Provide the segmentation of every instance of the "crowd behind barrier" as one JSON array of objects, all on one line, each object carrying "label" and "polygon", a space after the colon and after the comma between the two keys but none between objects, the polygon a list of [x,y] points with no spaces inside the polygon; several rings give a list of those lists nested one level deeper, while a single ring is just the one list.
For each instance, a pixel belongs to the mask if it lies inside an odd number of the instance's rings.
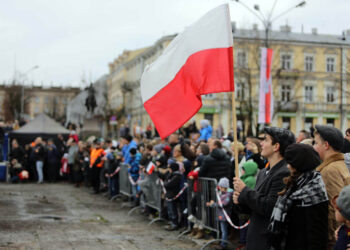
[{"label": "crowd behind barrier", "polygon": [[[203,122],[201,128],[197,129],[194,122],[163,140],[153,135],[149,126],[145,132],[136,124],[131,132],[127,126],[121,128],[119,139],[115,140],[91,139],[82,142],[73,130],[67,142],[60,136],[54,140],[43,141],[39,137],[30,145],[19,145],[15,140],[11,142],[11,151],[9,155],[9,173],[11,183],[34,181],[40,183],[62,181],[72,183],[77,188],[84,186],[92,189],[92,195],[102,193],[109,199],[132,207],[127,214],[131,216],[137,210],[151,219],[150,224],[159,221],[164,221],[168,224],[163,228],[170,231],[179,230],[179,237],[187,236],[196,239],[208,239],[202,247],[219,242],[216,249],[225,249],[232,243],[239,249],[256,249],[257,245],[253,246],[252,230],[257,235],[256,229],[271,235],[276,226],[276,209],[281,209],[288,214],[290,210],[282,201],[290,197],[278,192],[284,189],[283,178],[291,175],[289,183],[286,179],[286,187],[293,188],[293,174],[304,177],[304,170],[298,173],[305,161],[298,159],[299,154],[285,155],[285,149],[295,144],[295,136],[289,131],[277,128],[266,129],[256,137],[247,137],[236,145],[233,141],[232,132],[224,137],[221,128],[220,135],[213,130],[208,122]],[[310,146],[301,152],[311,151],[323,160],[324,165],[329,162],[324,153],[319,147],[317,136],[322,136],[323,141],[330,141],[329,145],[338,148],[332,139],[337,131],[329,127],[320,127],[315,133],[316,137],[303,130],[297,138],[296,142],[310,144],[316,141],[315,150]],[[350,162],[350,129],[343,138],[341,134],[342,146],[337,161],[341,161],[347,172],[336,172],[344,181],[338,191],[337,196],[343,187],[350,184],[349,166],[345,168],[345,163]],[[261,249],[269,249],[268,245],[277,249],[289,236],[281,234],[280,238],[265,236],[261,240]],[[313,168],[308,167],[306,173],[318,180],[319,187],[323,186],[324,171],[320,170],[322,178],[308,172],[314,173],[318,161],[314,161]],[[233,150],[235,145],[239,148],[239,165],[235,166]],[[330,208],[325,218],[333,218],[336,210]],[[277,168],[283,169],[278,180],[273,179]],[[312,205],[328,201],[328,197],[314,201]],[[201,133],[211,133],[207,140],[201,139]],[[288,171],[286,161],[298,172]],[[329,243],[335,244],[330,236],[327,247],[318,249],[329,249]],[[346,218],[344,224],[349,226],[350,218]],[[324,225],[324,232],[329,234],[329,229]],[[264,186],[269,183],[277,189]],[[234,176],[237,168],[240,176]],[[327,191],[319,188],[320,194]],[[277,150],[272,148],[278,144]],[[309,155],[302,156],[310,159]]]}]

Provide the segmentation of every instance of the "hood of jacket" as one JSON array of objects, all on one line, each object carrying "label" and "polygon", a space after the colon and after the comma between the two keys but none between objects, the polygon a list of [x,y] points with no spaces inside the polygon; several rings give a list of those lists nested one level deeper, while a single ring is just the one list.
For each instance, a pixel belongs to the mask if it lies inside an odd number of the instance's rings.
[{"label": "hood of jacket", "polygon": [[253,176],[255,176],[258,170],[258,165],[253,161],[248,161],[244,163],[242,167],[244,170],[245,172],[243,176],[242,174],[242,177]]}]

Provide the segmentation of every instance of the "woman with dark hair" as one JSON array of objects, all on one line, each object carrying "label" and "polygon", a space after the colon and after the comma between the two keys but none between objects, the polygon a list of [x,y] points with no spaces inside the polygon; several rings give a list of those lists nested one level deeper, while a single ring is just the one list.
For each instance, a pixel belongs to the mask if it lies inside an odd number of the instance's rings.
[{"label": "woman with dark hair", "polygon": [[268,229],[271,249],[297,249],[301,250],[305,249],[327,249],[328,221],[328,199],[326,189],[320,173],[314,170],[321,162],[318,154],[310,145],[302,144],[293,144],[288,146],[285,152],[285,159],[288,164],[290,175],[284,179],[285,185],[285,189],[280,192],[271,217],[271,222]]}]

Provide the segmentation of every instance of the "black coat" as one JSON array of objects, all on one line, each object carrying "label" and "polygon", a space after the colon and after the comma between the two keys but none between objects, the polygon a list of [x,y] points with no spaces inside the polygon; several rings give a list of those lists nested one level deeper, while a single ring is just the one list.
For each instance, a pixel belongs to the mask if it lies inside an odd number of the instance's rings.
[{"label": "black coat", "polygon": [[180,172],[176,171],[170,175],[168,180],[164,185],[164,186],[166,190],[166,197],[170,199],[175,197],[180,191],[181,189],[181,185],[183,176]]},{"label": "black coat", "polygon": [[212,150],[212,151],[204,160],[198,174],[199,177],[215,178],[218,181],[223,177],[229,178],[230,174],[231,162],[229,157],[222,149],[216,148]]},{"label": "black coat", "polygon": [[25,160],[25,153],[24,149],[20,146],[16,147],[18,148],[13,148],[9,156],[10,156],[10,162],[13,159],[17,159],[17,160],[23,167]]},{"label": "black coat", "polygon": [[328,201],[326,201],[313,206],[305,207],[300,207],[296,205],[298,204],[293,204],[291,209],[288,213],[287,231],[286,242],[286,250],[327,250],[328,230]]},{"label": "black coat", "polygon": [[248,187],[243,188],[238,200],[240,205],[239,208],[240,212],[250,214],[250,224],[248,228],[246,250],[266,250],[270,249],[268,242],[268,231],[267,231],[273,209],[278,197],[278,193],[284,189],[283,178],[289,175],[289,171],[286,163],[283,159],[272,168],[265,168],[260,171],[257,178],[255,189],[253,190]]}]

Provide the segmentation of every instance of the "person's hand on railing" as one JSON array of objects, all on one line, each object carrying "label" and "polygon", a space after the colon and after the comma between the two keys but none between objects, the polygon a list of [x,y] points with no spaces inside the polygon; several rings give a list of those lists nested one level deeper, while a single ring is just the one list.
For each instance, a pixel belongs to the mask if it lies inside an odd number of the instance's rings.
[{"label": "person's hand on railing", "polygon": [[350,244],[347,245],[347,250],[350,250]]},{"label": "person's hand on railing", "polygon": [[212,206],[215,202],[212,200],[210,202],[206,202],[207,207],[208,207]]},{"label": "person's hand on railing", "polygon": [[189,176],[188,179],[193,180],[195,178],[193,176]]}]

